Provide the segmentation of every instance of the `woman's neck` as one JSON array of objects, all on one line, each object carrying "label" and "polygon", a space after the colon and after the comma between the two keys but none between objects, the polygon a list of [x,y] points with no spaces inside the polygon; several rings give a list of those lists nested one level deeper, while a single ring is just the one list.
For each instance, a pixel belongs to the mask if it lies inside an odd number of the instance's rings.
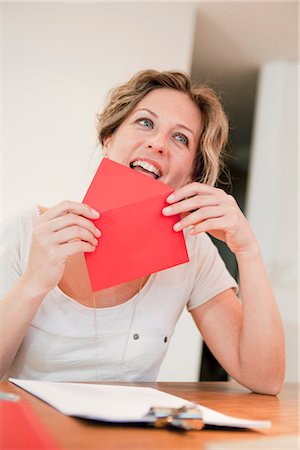
[{"label": "woman's neck", "polygon": [[91,290],[89,278],[83,254],[78,254],[69,258],[66,264],[64,275],[60,281],[58,287],[67,295],[79,303],[85,306],[91,307],[95,306],[104,308],[119,305],[129,300],[141,290],[148,280],[149,276],[139,278],[116,286],[110,287],[94,293]]}]

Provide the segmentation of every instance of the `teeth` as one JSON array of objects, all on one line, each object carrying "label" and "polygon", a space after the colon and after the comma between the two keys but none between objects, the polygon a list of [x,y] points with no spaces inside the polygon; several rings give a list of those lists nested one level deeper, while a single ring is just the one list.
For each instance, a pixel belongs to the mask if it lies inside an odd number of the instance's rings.
[{"label": "teeth", "polygon": [[153,165],[145,161],[141,160],[136,160],[130,165],[133,167],[140,167],[146,170],[155,174],[157,178],[161,176],[161,174],[159,170]]}]

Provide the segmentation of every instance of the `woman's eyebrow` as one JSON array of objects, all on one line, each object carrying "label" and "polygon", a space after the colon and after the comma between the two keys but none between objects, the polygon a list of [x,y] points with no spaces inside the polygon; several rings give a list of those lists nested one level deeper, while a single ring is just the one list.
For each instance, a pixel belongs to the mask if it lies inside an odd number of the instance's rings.
[{"label": "woman's eyebrow", "polygon": [[[134,110],[132,114],[135,114],[137,112],[146,111],[152,115],[157,118],[159,116],[152,111],[146,108],[142,108]],[[174,126],[177,127],[183,128],[189,132],[194,136],[194,134],[192,130],[186,126],[182,124],[178,123]]]},{"label": "woman's eyebrow", "polygon": [[146,108],[139,108],[141,109],[137,109],[133,111],[133,115],[134,114],[137,112],[146,111],[152,115],[157,118],[158,116],[152,111]]}]

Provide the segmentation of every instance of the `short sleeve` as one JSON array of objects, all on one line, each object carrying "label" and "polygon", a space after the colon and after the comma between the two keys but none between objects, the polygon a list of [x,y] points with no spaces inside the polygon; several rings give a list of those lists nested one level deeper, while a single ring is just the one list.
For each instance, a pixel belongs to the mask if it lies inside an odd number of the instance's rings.
[{"label": "short sleeve", "polygon": [[34,214],[33,207],[20,213],[12,215],[3,221],[1,225],[1,249],[0,253],[1,263],[1,299],[12,288],[23,272],[26,261],[32,230],[32,218]]},{"label": "short sleeve", "polygon": [[194,285],[186,308],[190,311],[216,296],[227,289],[234,288],[237,293],[238,289],[238,285],[227,269],[219,253],[217,248],[213,243],[207,234],[202,233],[199,237],[196,249],[194,249],[194,258],[195,270]]}]

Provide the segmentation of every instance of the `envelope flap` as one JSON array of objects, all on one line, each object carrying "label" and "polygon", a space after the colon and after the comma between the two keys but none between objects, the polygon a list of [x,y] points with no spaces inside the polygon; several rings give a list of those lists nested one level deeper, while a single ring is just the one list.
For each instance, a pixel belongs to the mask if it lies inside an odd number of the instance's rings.
[{"label": "envelope flap", "polygon": [[135,171],[127,167],[106,158],[104,158],[101,163],[83,200],[83,202],[98,210],[101,213],[133,203],[146,200],[161,195],[167,196],[173,192],[172,188],[157,180],[155,180],[141,173]]}]

